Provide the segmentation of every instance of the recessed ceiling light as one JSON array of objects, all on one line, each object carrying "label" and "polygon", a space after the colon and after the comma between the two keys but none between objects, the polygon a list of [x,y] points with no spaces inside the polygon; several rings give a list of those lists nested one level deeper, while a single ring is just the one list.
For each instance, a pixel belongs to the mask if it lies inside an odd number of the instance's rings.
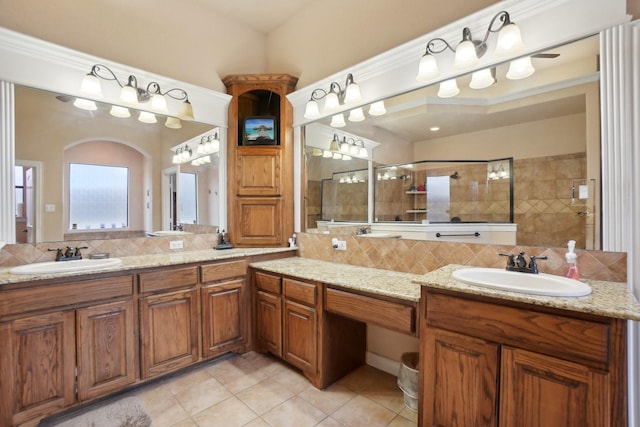
[{"label": "recessed ceiling light", "polygon": [[435,132],[440,130],[441,129],[437,126],[433,126],[429,128],[430,131]]}]

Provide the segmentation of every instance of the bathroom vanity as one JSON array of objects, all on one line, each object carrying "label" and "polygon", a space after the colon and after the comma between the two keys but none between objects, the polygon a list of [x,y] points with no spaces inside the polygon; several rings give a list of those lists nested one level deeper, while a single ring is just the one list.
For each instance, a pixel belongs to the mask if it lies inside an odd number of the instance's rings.
[{"label": "bathroom vanity", "polygon": [[267,249],[235,249],[219,252],[211,250],[127,257],[117,266],[83,273],[16,275],[8,273],[9,268],[0,269],[0,340],[3,344],[0,358],[0,427],[29,423],[94,400],[228,352],[246,352],[250,347],[250,295],[248,291],[247,266],[249,262],[294,256],[296,252],[286,248]]},{"label": "bathroom vanity", "polygon": [[592,289],[592,295],[581,297],[548,297],[493,290],[464,284],[451,279],[451,272],[463,266],[448,266],[423,276],[420,309],[421,338],[420,345],[420,390],[419,421],[421,426],[627,426],[627,319],[640,320],[640,306],[623,283],[588,281]]}]

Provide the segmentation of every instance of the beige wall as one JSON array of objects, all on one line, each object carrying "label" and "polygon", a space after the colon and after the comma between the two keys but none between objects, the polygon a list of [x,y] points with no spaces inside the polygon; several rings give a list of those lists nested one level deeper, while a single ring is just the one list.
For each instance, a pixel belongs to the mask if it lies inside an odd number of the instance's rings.
[{"label": "beige wall", "polygon": [[0,0],[0,26],[94,55],[222,92],[226,91],[219,78],[232,74],[276,72],[300,76],[298,88],[415,38],[455,20],[493,4],[496,0],[450,0],[444,8],[440,2],[419,0],[327,0],[312,2],[269,35],[261,34],[220,14],[203,1],[185,0],[178,2],[143,0],[88,1],[68,0],[45,1],[39,0]]},{"label": "beige wall", "polygon": [[481,131],[428,141],[418,142],[414,145],[415,151],[415,159],[426,160],[487,160],[504,157],[525,158],[582,152],[586,149],[586,142],[585,114],[577,114]]},{"label": "beige wall", "polygon": [[495,0],[476,0],[472,2],[464,0],[449,0],[444,7],[442,2],[431,0],[324,0],[311,3],[284,24],[268,35],[267,44],[268,53],[267,68],[269,72],[284,72],[299,76],[298,87],[304,87],[316,81],[420,36],[495,3]]},{"label": "beige wall", "polygon": [[266,39],[264,35],[238,24],[207,7],[205,2],[194,0],[182,0],[178,2],[146,0],[96,0],[88,1],[66,0],[47,1],[35,0],[0,0],[0,26],[87,53],[222,92],[227,92],[219,79],[230,73],[266,73]]}]

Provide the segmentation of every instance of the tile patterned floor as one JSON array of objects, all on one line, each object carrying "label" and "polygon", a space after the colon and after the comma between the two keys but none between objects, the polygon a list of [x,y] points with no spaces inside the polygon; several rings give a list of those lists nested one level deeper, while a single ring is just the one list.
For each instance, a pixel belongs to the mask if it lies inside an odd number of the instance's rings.
[{"label": "tile patterned floor", "polygon": [[152,419],[154,427],[235,426],[260,427],[312,426],[327,427],[373,427],[380,426],[401,427],[417,425],[417,414],[405,407],[402,394],[397,385],[396,377],[365,365],[335,383],[323,391],[316,389],[298,372],[272,357],[251,352],[243,355],[235,355],[203,365],[178,376],[174,376],[134,392]]}]

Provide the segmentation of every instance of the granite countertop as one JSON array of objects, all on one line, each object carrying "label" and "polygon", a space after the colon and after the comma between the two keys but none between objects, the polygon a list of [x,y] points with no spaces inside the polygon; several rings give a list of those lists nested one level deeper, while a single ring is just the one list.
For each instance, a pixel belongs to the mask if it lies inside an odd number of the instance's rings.
[{"label": "granite countertop", "polygon": [[609,317],[640,321],[640,305],[625,283],[588,280],[581,280],[589,285],[593,291],[590,295],[579,297],[551,297],[498,290],[465,284],[456,280],[451,277],[452,272],[458,269],[471,267],[462,265],[449,265],[423,275],[413,283],[431,288],[458,292],[483,296],[505,300],[515,301],[529,304]]},{"label": "granite countertop", "polygon": [[421,287],[414,282],[423,276],[415,274],[329,262],[305,258],[296,257],[292,258],[251,263],[252,267],[279,274],[287,275],[303,279],[322,282],[326,284],[335,285],[348,289],[367,292],[384,296],[392,297],[412,302],[419,302]]},{"label": "granite countertop", "polygon": [[105,268],[63,273],[30,275],[18,275],[8,272],[13,267],[4,267],[0,268],[0,285],[16,283],[59,278],[120,271],[185,264],[191,263],[221,260],[293,251],[297,249],[285,247],[283,248],[237,248],[224,250],[204,249],[206,250],[188,251],[121,257],[122,263],[116,266]]}]

